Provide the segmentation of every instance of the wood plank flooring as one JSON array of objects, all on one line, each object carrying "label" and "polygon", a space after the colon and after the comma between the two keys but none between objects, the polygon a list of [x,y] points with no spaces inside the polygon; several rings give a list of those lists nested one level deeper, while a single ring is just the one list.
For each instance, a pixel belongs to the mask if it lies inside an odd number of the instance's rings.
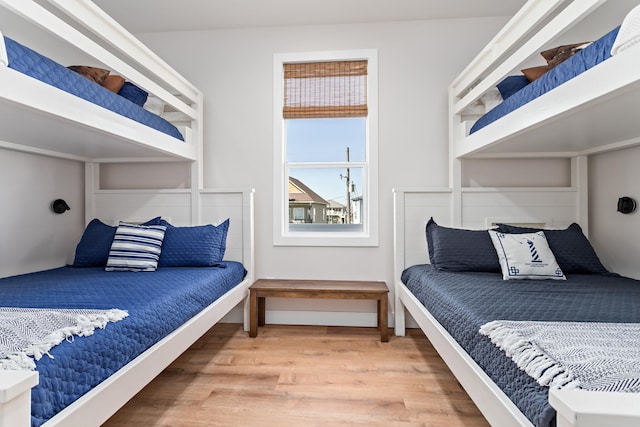
[{"label": "wood plank flooring", "polygon": [[268,325],[262,328],[257,338],[250,338],[239,324],[219,324],[215,326],[108,421],[105,427],[136,426],[194,426],[305,426],[433,426],[487,426],[487,423],[420,330],[407,330],[407,337],[392,337],[388,343],[380,342],[380,336],[375,328],[360,328]]}]

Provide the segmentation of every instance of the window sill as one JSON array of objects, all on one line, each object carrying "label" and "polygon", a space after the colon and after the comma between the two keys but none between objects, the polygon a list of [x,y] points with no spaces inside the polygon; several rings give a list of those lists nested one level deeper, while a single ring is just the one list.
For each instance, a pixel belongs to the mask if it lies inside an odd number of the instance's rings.
[{"label": "window sill", "polygon": [[300,246],[323,247],[378,247],[378,241],[377,236],[371,236],[363,233],[341,232],[325,232],[294,232],[283,235],[278,235],[274,236],[274,246]]}]

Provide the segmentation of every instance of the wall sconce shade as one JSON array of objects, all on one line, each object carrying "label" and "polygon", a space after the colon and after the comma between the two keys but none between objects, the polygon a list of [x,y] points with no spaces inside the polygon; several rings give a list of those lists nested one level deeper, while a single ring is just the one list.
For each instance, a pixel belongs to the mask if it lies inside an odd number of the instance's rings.
[{"label": "wall sconce shade", "polygon": [[618,198],[618,202],[617,207],[617,211],[622,213],[624,214],[628,214],[634,212],[636,208],[636,201],[630,197],[626,196]]},{"label": "wall sconce shade", "polygon": [[51,204],[51,208],[55,213],[60,214],[64,213],[65,212],[71,208],[69,206],[64,199],[55,199]]}]

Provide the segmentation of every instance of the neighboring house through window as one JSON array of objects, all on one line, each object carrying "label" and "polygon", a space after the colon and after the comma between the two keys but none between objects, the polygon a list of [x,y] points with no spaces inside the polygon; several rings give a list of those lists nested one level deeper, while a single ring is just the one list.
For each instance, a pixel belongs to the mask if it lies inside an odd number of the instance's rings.
[{"label": "neighboring house through window", "polygon": [[275,198],[274,221],[274,245],[333,246],[374,246],[378,245],[377,151],[377,55],[375,50],[287,54],[274,54],[274,186]]}]

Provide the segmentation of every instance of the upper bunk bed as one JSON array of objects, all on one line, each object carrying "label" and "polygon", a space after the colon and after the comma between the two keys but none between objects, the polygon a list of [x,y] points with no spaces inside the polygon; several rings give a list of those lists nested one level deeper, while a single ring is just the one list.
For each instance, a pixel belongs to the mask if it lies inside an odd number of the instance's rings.
[{"label": "upper bunk bed", "polygon": [[[640,100],[640,71],[637,66],[640,55],[640,48],[636,43],[640,37],[640,8],[637,0],[529,0],[521,9],[453,82],[449,88],[450,128],[452,156],[456,158],[489,157],[573,157],[618,149],[640,144],[640,123],[636,118],[635,108]],[[530,76],[520,70],[534,71],[544,70],[542,77],[533,76],[505,102],[496,101],[494,96],[509,77],[521,81]],[[578,45],[558,64],[543,56],[555,48]],[[511,110],[498,117],[490,116],[511,103]],[[573,75],[566,74],[573,68],[577,68]],[[524,101],[515,99],[524,94]],[[484,119],[487,124],[479,126]]]},{"label": "upper bunk bed", "polygon": [[[89,0],[0,0],[0,147],[16,150],[88,162],[178,161],[194,161],[199,159],[201,150],[202,93],[110,17]],[[73,65],[87,66],[104,71],[133,92],[133,96],[124,97],[122,88],[110,89],[67,68]]]}]

